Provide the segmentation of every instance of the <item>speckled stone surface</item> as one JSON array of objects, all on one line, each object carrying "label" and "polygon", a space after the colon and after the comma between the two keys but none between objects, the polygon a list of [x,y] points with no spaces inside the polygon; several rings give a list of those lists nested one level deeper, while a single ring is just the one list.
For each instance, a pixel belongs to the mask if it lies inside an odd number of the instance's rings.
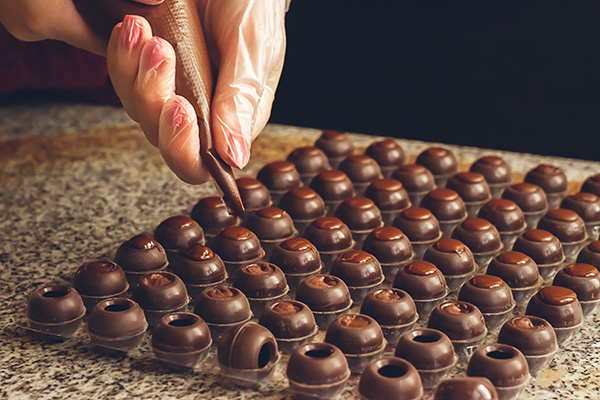
[{"label": "speckled stone surface", "polygon": [[[140,348],[126,355],[110,354],[91,345],[82,329],[71,339],[54,343],[39,338],[24,328],[24,305],[29,292],[46,283],[70,278],[80,263],[102,257],[112,257],[119,243],[142,231],[151,232],[160,221],[172,215],[189,211],[198,199],[214,192],[210,184],[194,187],[181,183],[163,163],[157,150],[148,144],[135,124],[120,110],[115,108],[67,104],[39,104],[31,106],[0,107],[0,233],[0,398],[15,399],[67,398],[71,400],[96,398],[125,399],[282,399],[290,397],[284,373],[285,359],[278,364],[272,378],[256,389],[240,389],[220,376],[213,350],[200,370],[174,373],[154,360],[149,344],[149,333]],[[600,399],[600,317],[588,321],[566,350],[560,351],[548,369],[531,381],[521,398],[541,400],[562,399]],[[253,174],[266,162],[283,158],[293,147],[313,143],[320,132],[316,130],[272,125],[267,127],[254,146],[251,164],[242,174]],[[517,182],[526,171],[541,162],[557,164],[564,169],[571,183],[572,192],[589,175],[600,172],[600,163],[509,153],[499,153],[512,165]],[[485,150],[447,146],[458,155],[463,169],[479,156],[493,153]],[[428,143],[398,140],[412,160]],[[341,398],[358,398],[354,392],[357,378],[352,378]],[[373,137],[355,135],[355,142],[360,149],[373,141]]]}]

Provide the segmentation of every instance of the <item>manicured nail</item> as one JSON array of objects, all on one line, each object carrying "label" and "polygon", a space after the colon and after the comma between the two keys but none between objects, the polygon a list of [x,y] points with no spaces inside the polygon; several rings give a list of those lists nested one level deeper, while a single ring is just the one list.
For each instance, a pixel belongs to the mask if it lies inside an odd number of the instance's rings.
[{"label": "manicured nail", "polygon": [[126,15],[123,20],[120,33],[121,37],[121,45],[127,50],[132,50],[135,46],[139,44],[143,28],[142,25],[137,17],[129,15]]},{"label": "manicured nail", "polygon": [[228,138],[228,154],[235,167],[241,169],[246,166],[249,160],[250,156],[250,145],[241,133],[232,133]]}]

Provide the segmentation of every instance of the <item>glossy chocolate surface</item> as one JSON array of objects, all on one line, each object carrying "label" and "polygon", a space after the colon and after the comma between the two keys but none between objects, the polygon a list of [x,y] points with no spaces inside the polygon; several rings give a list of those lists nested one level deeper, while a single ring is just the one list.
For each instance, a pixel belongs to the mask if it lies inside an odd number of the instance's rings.
[{"label": "glossy chocolate surface", "polygon": [[429,209],[439,221],[452,221],[464,218],[467,214],[465,203],[460,197],[456,191],[444,188],[440,188],[431,190],[421,201],[420,206]]},{"label": "glossy chocolate surface", "polygon": [[573,211],[559,208],[551,210],[538,222],[538,229],[546,230],[553,234],[563,243],[576,242],[585,239],[587,235],[584,221],[578,214]]},{"label": "glossy chocolate surface", "polygon": [[163,317],[154,328],[152,334],[151,344],[153,348],[169,353],[189,353],[198,351],[207,348],[212,342],[210,330],[205,322],[198,315],[190,313],[173,313]]},{"label": "glossy chocolate surface", "polygon": [[315,219],[325,215],[325,203],[321,196],[311,188],[303,187],[289,189],[282,197],[279,203],[279,207],[287,212],[294,220],[303,221]]},{"label": "glossy chocolate surface", "polygon": [[600,173],[598,173],[587,178],[582,185],[581,190],[583,192],[587,192],[592,193],[598,196],[600,196]]},{"label": "glossy chocolate surface", "polygon": [[161,243],[164,248],[170,250],[185,249],[196,243],[205,244],[204,232],[201,226],[194,220],[188,216],[184,215],[178,215],[166,219],[158,225],[154,233],[154,238]]},{"label": "glossy chocolate surface", "polygon": [[191,217],[202,226],[206,233],[215,234],[226,227],[236,225],[238,224],[238,220],[235,215],[231,214],[225,204],[222,198],[217,196],[211,196],[200,199],[191,211]]},{"label": "glossy chocolate surface", "polygon": [[593,223],[600,223],[600,197],[594,194],[585,192],[577,192],[579,193],[572,194],[564,198],[561,204],[561,208],[571,210],[575,212],[583,219],[586,224]]},{"label": "glossy chocolate surface", "polygon": [[263,183],[270,191],[286,191],[293,187],[301,186],[300,176],[294,164],[288,161],[276,161],[267,164],[258,172],[257,179]]},{"label": "glossy chocolate surface", "polygon": [[563,171],[558,167],[547,164],[540,164],[526,174],[524,181],[530,183],[537,185],[543,189],[547,193],[559,193],[567,190],[567,179]]},{"label": "glossy chocolate surface", "polygon": [[123,270],[119,265],[109,261],[93,261],[81,265],[76,272],[73,282],[73,286],[81,295],[88,296],[108,296],[118,294],[128,289],[127,279]]},{"label": "glossy chocolate surface", "polygon": [[266,207],[255,211],[249,215],[245,225],[249,229],[261,240],[274,240],[288,238],[295,235],[296,232],[292,218],[287,212],[277,207]]},{"label": "glossy chocolate surface", "polygon": [[86,311],[80,295],[74,288],[66,284],[50,284],[34,291],[29,297],[27,307],[27,316],[30,320],[41,323],[49,323],[56,324],[70,321],[82,317]]},{"label": "glossy chocolate surface", "polygon": [[379,166],[375,160],[365,155],[350,155],[345,158],[339,166],[339,170],[345,173],[353,183],[366,183],[382,177],[381,170]]},{"label": "glossy chocolate surface", "polygon": [[361,375],[358,385],[358,390],[362,399],[370,400],[387,399],[395,399],[416,400],[421,398],[423,391],[421,379],[415,367],[409,362],[403,359],[395,357],[384,357],[370,363]]},{"label": "glossy chocolate surface", "polygon": [[195,244],[189,248],[178,253],[175,259],[173,267],[173,272],[183,280],[188,285],[205,285],[223,281],[226,277],[226,272],[224,264],[221,258],[208,247],[199,244]]},{"label": "glossy chocolate surface", "polygon": [[143,276],[133,291],[133,299],[145,310],[169,310],[178,308],[184,306],[188,301],[188,295],[184,282],[176,275],[169,272],[152,272]]},{"label": "glossy chocolate surface", "polygon": [[577,262],[585,263],[593,265],[597,268],[600,268],[600,240],[596,240],[591,242],[581,250],[577,259]]},{"label": "glossy chocolate surface", "polygon": [[271,303],[266,306],[262,315],[261,315],[259,323],[269,329],[277,339],[292,339],[305,337],[315,332],[316,328],[316,323],[312,312],[307,305],[298,301],[288,300],[284,300]]},{"label": "glossy chocolate surface", "polygon": [[470,167],[470,171],[478,173],[483,175],[486,181],[490,184],[503,184],[511,182],[511,168],[503,158],[496,156],[484,156],[475,161]]},{"label": "glossy chocolate surface", "polygon": [[442,302],[434,309],[429,318],[427,327],[439,330],[443,332],[452,340],[464,340],[473,339],[481,336],[486,333],[486,327],[484,318],[480,310],[475,306],[470,303],[456,300]]},{"label": "glossy chocolate surface", "polygon": [[350,372],[346,358],[340,349],[333,345],[328,343],[307,343],[298,348],[290,357],[286,371],[287,378],[291,381],[299,384],[315,386],[328,385],[343,382],[350,376]]},{"label": "glossy chocolate surface", "polygon": [[418,260],[410,263],[403,268],[397,273],[393,283],[393,287],[401,289],[409,293],[414,300],[425,300],[437,298],[444,296],[447,292],[447,287],[445,279],[441,271],[433,264],[426,261]]},{"label": "glossy chocolate surface", "polygon": [[241,177],[236,180],[242,201],[247,212],[249,212],[262,208],[270,206],[272,202],[270,193],[267,187],[263,183],[256,179],[248,177]]},{"label": "glossy chocolate surface", "polygon": [[570,289],[558,286],[548,286],[541,289],[530,301],[526,310],[526,314],[540,317],[545,319],[555,328],[576,326],[583,321],[582,309],[575,292]]},{"label": "glossy chocolate surface", "polygon": [[424,166],[417,164],[406,164],[401,166],[393,172],[392,177],[400,181],[406,189],[408,193],[419,193],[431,191],[435,186],[435,181],[432,172]]},{"label": "glossy chocolate surface", "polygon": [[502,246],[502,244],[498,230],[487,220],[480,218],[468,218],[457,226],[452,233],[452,238],[459,240],[469,247],[473,253],[485,253],[499,250]]},{"label": "glossy chocolate surface", "polygon": [[245,227],[235,226],[231,226],[223,229],[215,238],[212,245],[212,249],[225,261],[239,262],[242,261],[253,260],[261,256],[263,252],[259,239],[254,233]]},{"label": "glossy chocolate surface", "polygon": [[502,194],[502,198],[510,200],[516,203],[523,212],[539,212],[547,209],[548,205],[546,194],[540,186],[530,183],[524,182],[511,185],[506,188]]},{"label": "glossy chocolate surface", "polygon": [[462,377],[458,378],[454,378],[442,381],[438,386],[436,390],[434,400],[455,400],[459,399],[472,400],[498,400],[497,392],[494,386],[489,379],[482,377]]},{"label": "glossy chocolate surface", "polygon": [[515,202],[505,199],[492,199],[485,204],[479,211],[478,216],[479,217],[489,221],[496,227],[499,232],[514,232],[525,229],[527,225],[522,211]]},{"label": "glossy chocolate surface", "polygon": [[378,323],[370,316],[359,314],[347,314],[339,317],[333,322],[328,327],[324,341],[338,347],[344,354],[365,354],[380,350],[384,342],[383,333]]},{"label": "glossy chocolate surface", "polygon": [[522,252],[514,251],[508,251],[500,254],[494,258],[488,267],[487,274],[499,277],[511,288],[520,288],[533,286],[539,281],[539,273],[537,265],[533,259]]},{"label": "glossy chocolate surface", "polygon": [[305,147],[300,147],[293,150],[287,157],[287,161],[292,162],[301,176],[313,176],[322,171],[331,169],[327,156],[323,150],[313,146],[307,146]]},{"label": "glossy chocolate surface", "polygon": [[351,297],[347,285],[339,278],[332,275],[320,274],[309,277],[302,281],[297,290],[295,299],[306,304],[312,311],[322,312],[342,310],[348,307],[351,303]]},{"label": "glossy chocolate surface", "polygon": [[380,178],[372,181],[365,191],[364,196],[371,199],[381,211],[398,211],[406,208],[410,206],[410,201],[407,192],[400,181],[390,178]]},{"label": "glossy chocolate surface", "polygon": [[529,370],[527,362],[522,353],[514,347],[504,344],[493,344],[480,347],[472,356],[467,367],[466,375],[471,376],[482,376],[488,378],[497,388],[517,386],[526,382],[529,378]]},{"label": "glossy chocolate surface", "polygon": [[228,330],[219,341],[217,355],[219,363],[224,366],[235,369],[250,369],[254,370],[270,367],[278,358],[278,347],[275,339],[272,333],[266,328],[254,322],[249,322]]},{"label": "glossy chocolate surface", "polygon": [[314,244],[317,249],[321,252],[338,251],[344,250],[350,248],[352,245],[352,236],[348,226],[339,219],[335,217],[320,217],[313,221],[306,229],[304,233],[304,237]]},{"label": "glossy chocolate surface", "polygon": [[400,229],[393,227],[383,226],[372,231],[363,242],[362,249],[376,257],[381,263],[386,264],[402,262],[408,260],[412,255],[412,247],[408,238]]},{"label": "glossy chocolate surface", "polygon": [[319,148],[330,158],[335,158],[344,157],[352,153],[354,149],[354,145],[347,133],[335,130],[329,129],[323,131],[323,133],[315,143],[315,147]]},{"label": "glossy chocolate surface", "polygon": [[379,261],[371,254],[361,250],[350,250],[339,255],[332,264],[330,274],[340,278],[350,287],[355,287],[368,286],[380,283],[383,279],[383,272]]},{"label": "glossy chocolate surface", "polygon": [[513,346],[520,350],[525,356],[535,356],[548,354],[556,351],[558,347],[556,334],[551,325],[545,319],[534,316],[526,315],[524,316],[516,316],[507,321],[502,327],[498,336],[498,342]]},{"label": "glossy chocolate surface", "polygon": [[550,264],[564,260],[564,254],[562,245],[557,237],[545,230],[539,229],[531,229],[522,234],[516,241],[513,247],[513,251],[518,251],[526,254],[532,258],[537,264]]},{"label": "glossy chocolate surface", "polygon": [[411,207],[402,211],[396,218],[393,223],[393,226],[399,229],[408,236],[411,242],[419,242],[437,239],[441,233],[439,223],[436,217],[428,209],[420,207]]},{"label": "glossy chocolate surface", "polygon": [[335,216],[345,223],[351,231],[360,231],[378,228],[382,225],[382,217],[380,211],[371,199],[364,197],[350,197],[342,202],[335,211]]},{"label": "glossy chocolate surface", "polygon": [[238,288],[223,285],[210,289],[206,290],[200,294],[196,301],[194,312],[204,319],[208,324],[229,324],[241,322],[250,318],[252,314],[248,300],[244,294]]},{"label": "glossy chocolate surface", "polygon": [[264,262],[260,262],[243,266],[237,273],[234,279],[234,286],[241,290],[249,299],[269,298],[282,295],[286,292],[288,288],[285,276],[280,268],[273,264]]},{"label": "glossy chocolate surface", "polygon": [[483,313],[497,313],[509,310],[513,307],[514,301],[510,287],[499,277],[491,275],[477,275],[466,282],[461,288],[458,295],[458,300],[468,302],[476,306]]},{"label": "glossy chocolate surface", "polygon": [[382,326],[393,326],[404,325],[413,322],[417,314],[416,308],[412,297],[405,291],[395,288],[387,288],[383,289],[378,289],[371,292],[366,296],[361,305],[360,313],[371,316]]},{"label": "glossy chocolate surface", "polygon": [[466,202],[482,202],[492,197],[488,183],[482,174],[475,172],[459,172],[447,181],[446,187],[455,191]]},{"label": "glossy chocolate surface", "polygon": [[394,355],[407,360],[418,370],[433,370],[447,367],[453,364],[455,360],[455,354],[453,345],[448,336],[439,330],[428,328],[417,328],[403,334],[396,347]]},{"label": "glossy chocolate surface", "polygon": [[433,263],[443,274],[448,276],[465,274],[473,271],[475,262],[472,252],[465,244],[458,240],[449,238],[443,238],[427,249],[423,256],[423,260]]},{"label": "glossy chocolate surface", "polygon": [[354,189],[353,184],[349,177],[344,172],[337,170],[322,171],[314,177],[310,184],[310,188],[314,190],[322,197],[324,201],[336,201],[343,200],[354,195]]},{"label": "glossy chocolate surface", "polygon": [[159,242],[144,234],[140,234],[133,237],[127,241],[121,244],[115,255],[115,262],[127,272],[143,272],[157,270],[164,268],[167,263],[167,256],[165,250]]},{"label": "glossy chocolate surface", "polygon": [[317,248],[308,240],[301,237],[296,237],[284,241],[278,244],[272,251],[269,261],[279,267],[286,274],[304,274],[316,271],[321,267],[321,260]]},{"label": "glossy chocolate surface", "polygon": [[444,176],[456,174],[458,166],[455,156],[451,151],[440,147],[430,147],[419,154],[416,160],[416,163],[424,166],[432,172],[434,176]]},{"label": "glossy chocolate surface", "polygon": [[94,307],[89,316],[87,328],[89,332],[102,338],[111,339],[120,339],[129,337],[140,333],[146,330],[147,324],[145,316],[143,311],[135,301],[125,298],[110,298],[99,303]]},{"label": "glossy chocolate surface", "polygon": [[394,139],[384,139],[373,143],[365,150],[365,155],[366,155],[372,158],[382,167],[391,167],[403,165],[405,158],[404,150]]},{"label": "glossy chocolate surface", "polygon": [[583,263],[572,263],[561,269],[555,277],[552,285],[569,288],[575,292],[579,301],[600,300],[600,273],[597,268],[592,265]]}]

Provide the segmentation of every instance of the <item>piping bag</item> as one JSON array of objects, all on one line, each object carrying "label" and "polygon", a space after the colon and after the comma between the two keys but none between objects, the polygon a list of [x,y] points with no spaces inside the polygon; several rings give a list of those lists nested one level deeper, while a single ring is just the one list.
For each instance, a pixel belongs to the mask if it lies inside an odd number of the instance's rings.
[{"label": "piping bag", "polygon": [[210,123],[210,106],[214,87],[210,62],[205,39],[194,0],[167,0],[160,4],[149,6],[127,0],[73,0],[78,11],[95,33],[108,43],[113,28],[128,14],[141,16],[147,19],[155,35],[167,40],[173,46],[176,56],[176,93],[186,98],[193,105],[197,115],[200,135],[200,154],[203,164],[206,166],[223,195],[223,199],[237,216],[245,211],[231,167],[219,156],[213,145]]}]

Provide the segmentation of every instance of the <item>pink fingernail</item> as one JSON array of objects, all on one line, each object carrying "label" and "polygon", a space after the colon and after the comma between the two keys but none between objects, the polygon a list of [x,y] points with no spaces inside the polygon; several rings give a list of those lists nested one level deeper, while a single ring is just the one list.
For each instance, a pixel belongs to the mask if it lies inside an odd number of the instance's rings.
[{"label": "pink fingernail", "polygon": [[121,44],[125,49],[130,50],[139,44],[141,36],[142,30],[142,25],[137,17],[129,15],[126,15],[123,20],[120,34],[121,36]]},{"label": "pink fingernail", "polygon": [[229,157],[237,168],[241,169],[248,163],[250,155],[250,147],[244,137],[241,133],[234,133],[228,137],[228,153]]}]

